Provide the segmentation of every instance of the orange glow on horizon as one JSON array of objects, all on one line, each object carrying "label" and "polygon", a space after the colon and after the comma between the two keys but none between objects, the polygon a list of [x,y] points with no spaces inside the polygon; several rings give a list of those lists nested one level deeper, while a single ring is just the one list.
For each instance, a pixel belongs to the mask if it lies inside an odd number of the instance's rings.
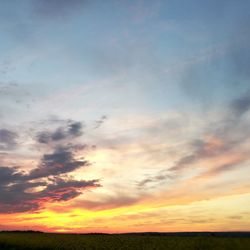
[{"label": "orange glow on horizon", "polygon": [[[55,212],[51,210],[44,210],[37,213],[14,214],[0,215],[1,224],[7,223],[12,229],[21,230],[38,230],[50,232],[71,232],[78,233],[101,232],[111,233],[126,232],[136,232],[157,231],[161,232],[192,231],[206,231],[207,229],[215,231],[228,231],[228,223],[234,222],[233,226],[229,231],[240,230],[248,230],[250,215],[246,206],[250,205],[250,193],[238,194],[224,197],[177,205],[157,205],[152,202],[138,205],[101,211],[94,211],[82,209],[73,209],[68,212]],[[235,215],[236,210],[243,216],[237,218]],[[218,208],[225,206],[223,210]]]}]

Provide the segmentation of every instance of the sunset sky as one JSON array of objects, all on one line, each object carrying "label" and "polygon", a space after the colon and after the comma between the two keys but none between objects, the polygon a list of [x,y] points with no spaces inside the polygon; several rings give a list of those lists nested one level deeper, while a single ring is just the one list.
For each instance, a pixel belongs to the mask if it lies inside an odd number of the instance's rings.
[{"label": "sunset sky", "polygon": [[1,0],[0,6],[0,230],[37,230],[53,232],[99,232],[186,231],[243,231],[250,230],[250,2],[246,0],[107,0]]}]

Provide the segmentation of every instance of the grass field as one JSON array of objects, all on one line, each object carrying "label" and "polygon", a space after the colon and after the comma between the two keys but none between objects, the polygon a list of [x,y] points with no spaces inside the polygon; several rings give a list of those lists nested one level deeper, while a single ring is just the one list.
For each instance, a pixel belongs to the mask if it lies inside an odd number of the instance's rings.
[{"label": "grass field", "polygon": [[141,235],[87,235],[65,234],[30,233],[16,233],[0,233],[0,250],[27,250],[34,249],[47,250],[51,249],[62,250],[66,249],[71,250],[169,250],[245,250],[250,249],[250,237],[229,237],[207,236],[163,236]]}]

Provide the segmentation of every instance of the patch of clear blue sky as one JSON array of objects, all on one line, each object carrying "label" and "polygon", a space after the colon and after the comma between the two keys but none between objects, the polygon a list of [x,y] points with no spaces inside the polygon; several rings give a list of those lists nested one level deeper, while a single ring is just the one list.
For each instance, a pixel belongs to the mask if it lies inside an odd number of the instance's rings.
[{"label": "patch of clear blue sky", "polygon": [[[122,84],[130,84],[139,95],[143,95],[146,102],[137,105],[146,105],[154,111],[160,111],[173,108],[186,108],[193,105],[192,99],[202,100],[216,100],[227,99],[233,95],[236,89],[240,91],[245,88],[247,84],[227,84],[239,78],[236,71],[234,76],[226,63],[231,60],[230,55],[222,55],[190,66],[187,70],[171,71],[172,67],[187,62],[191,59],[203,56],[202,51],[223,44],[229,45],[232,38],[244,24],[245,19],[248,24],[250,2],[242,0],[237,1],[231,0],[209,1],[189,0],[147,1],[90,1],[80,9],[72,11],[65,16],[58,14],[49,17],[43,16],[36,12],[34,7],[37,1],[1,1],[0,5],[1,21],[1,40],[0,49],[2,56],[2,63],[7,60],[16,70],[10,70],[1,79],[14,81],[20,84],[26,84],[33,85],[33,91],[37,95],[55,92],[77,85],[83,85],[90,82],[94,84],[102,79],[110,79],[127,74]],[[105,95],[109,96],[113,89],[108,88],[103,92],[95,91],[93,100],[97,100],[99,95]],[[121,105],[126,105],[123,97]],[[168,74],[164,71],[170,68]]]}]

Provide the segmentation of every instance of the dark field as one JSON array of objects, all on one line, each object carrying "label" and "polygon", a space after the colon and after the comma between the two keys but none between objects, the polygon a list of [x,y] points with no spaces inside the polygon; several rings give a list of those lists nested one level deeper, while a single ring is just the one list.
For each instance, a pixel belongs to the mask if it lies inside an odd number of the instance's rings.
[{"label": "dark field", "polygon": [[139,234],[125,235],[105,235],[99,234],[95,235],[59,234],[35,233],[17,233],[14,232],[10,233],[0,233],[0,250],[25,250],[34,249],[46,250],[53,249],[62,250],[66,249],[73,250],[139,250],[214,250],[250,250],[250,236],[241,237],[237,236],[205,235],[184,236],[182,235],[178,236],[174,235],[153,235],[147,234],[143,235]]}]

